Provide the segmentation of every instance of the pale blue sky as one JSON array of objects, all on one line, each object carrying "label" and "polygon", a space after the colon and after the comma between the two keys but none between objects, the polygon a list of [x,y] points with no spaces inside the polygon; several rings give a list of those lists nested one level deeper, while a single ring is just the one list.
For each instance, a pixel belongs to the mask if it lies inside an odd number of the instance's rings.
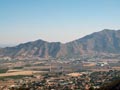
[{"label": "pale blue sky", "polygon": [[53,41],[68,42],[82,37],[88,34],[99,31],[103,29],[120,29],[120,0],[0,0],[0,45],[8,44],[6,45],[23,43],[25,42],[40,39],[42,39],[48,41]]}]

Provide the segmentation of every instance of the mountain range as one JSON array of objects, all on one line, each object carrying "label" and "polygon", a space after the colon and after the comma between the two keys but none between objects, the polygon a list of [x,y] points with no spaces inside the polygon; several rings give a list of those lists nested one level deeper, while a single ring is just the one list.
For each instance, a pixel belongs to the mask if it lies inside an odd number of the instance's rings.
[{"label": "mountain range", "polygon": [[25,43],[23,43],[13,47],[0,48],[0,58],[6,58],[23,59],[27,59],[31,58],[32,59],[49,58],[56,58],[69,56],[71,57],[77,55],[77,56],[88,55],[93,55],[97,53],[98,54],[120,54],[120,30],[114,30],[104,29],[104,30],[97,32],[95,32],[89,35],[87,35],[81,38],[67,43],[55,42],[49,42],[42,40],[38,40]]}]

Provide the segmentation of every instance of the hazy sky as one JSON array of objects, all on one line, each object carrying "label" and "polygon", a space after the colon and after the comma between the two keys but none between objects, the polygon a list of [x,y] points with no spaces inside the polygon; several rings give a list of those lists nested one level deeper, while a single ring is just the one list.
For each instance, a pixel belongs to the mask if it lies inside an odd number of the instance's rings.
[{"label": "hazy sky", "polygon": [[99,31],[103,29],[120,29],[120,0],[0,0],[0,45],[8,44],[7,45],[13,44],[17,44],[23,42],[23,43],[29,41],[40,39],[42,39],[48,41],[56,41],[67,42],[72,40],[77,39],[93,32],[95,32]]}]

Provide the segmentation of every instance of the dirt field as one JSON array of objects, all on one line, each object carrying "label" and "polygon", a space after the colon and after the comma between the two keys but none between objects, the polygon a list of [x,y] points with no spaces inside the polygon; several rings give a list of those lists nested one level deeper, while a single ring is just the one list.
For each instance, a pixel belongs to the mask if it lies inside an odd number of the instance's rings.
[{"label": "dirt field", "polygon": [[68,75],[68,76],[77,77],[83,75],[79,73],[71,73],[69,74]]},{"label": "dirt field", "polygon": [[33,71],[20,71],[16,72],[6,73],[0,74],[0,77],[9,76],[10,76],[23,75],[31,75],[36,72]]},{"label": "dirt field", "polygon": [[116,70],[120,70],[120,67],[112,67],[112,69]]}]

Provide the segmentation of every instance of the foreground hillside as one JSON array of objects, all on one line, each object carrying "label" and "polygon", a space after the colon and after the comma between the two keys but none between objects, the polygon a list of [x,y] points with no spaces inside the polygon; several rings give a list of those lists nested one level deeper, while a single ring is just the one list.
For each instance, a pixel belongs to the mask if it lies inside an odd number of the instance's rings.
[{"label": "foreground hillside", "polygon": [[100,88],[99,90],[120,90],[120,80],[116,80],[118,81],[113,81],[113,82],[107,85],[105,85],[105,86]]},{"label": "foreground hillside", "polygon": [[0,57],[3,58],[12,58],[23,59],[34,58],[38,59],[43,58],[52,58],[68,56],[68,57],[77,56],[81,56],[86,54],[86,55],[103,54],[120,54],[120,30],[117,30],[119,31],[104,29],[106,30],[99,31],[101,32],[96,32],[79,39],[63,44],[59,42],[49,42],[41,40],[34,41],[32,42],[24,43],[14,47],[10,47],[2,48],[0,50]]}]

